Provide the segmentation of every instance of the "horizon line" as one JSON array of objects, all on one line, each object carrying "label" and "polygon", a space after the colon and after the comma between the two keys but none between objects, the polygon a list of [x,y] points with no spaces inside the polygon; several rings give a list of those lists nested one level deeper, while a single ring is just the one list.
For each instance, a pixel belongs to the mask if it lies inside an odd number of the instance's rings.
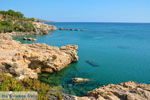
[{"label": "horizon line", "polygon": [[93,21],[93,22],[92,21],[88,22],[87,20],[87,22],[83,21],[84,22],[80,21],[78,22],[74,21],[76,22],[71,21],[73,22],[69,21],[54,21],[49,23],[67,23],[68,22],[69,23],[137,23],[150,24],[150,22],[97,22]]}]

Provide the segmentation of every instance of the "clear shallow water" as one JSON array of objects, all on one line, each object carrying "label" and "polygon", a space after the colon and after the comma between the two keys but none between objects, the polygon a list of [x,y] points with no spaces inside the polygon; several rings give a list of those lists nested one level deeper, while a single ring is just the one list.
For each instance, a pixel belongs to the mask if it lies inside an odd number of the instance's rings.
[{"label": "clear shallow water", "polygon": [[[55,46],[61,46],[69,44],[75,44],[79,46],[78,54],[79,58],[79,61],[70,65],[65,69],[60,72],[49,75],[50,74],[42,74],[40,80],[46,83],[56,85],[62,85],[65,89],[65,93],[75,94],[80,96],[85,95],[87,91],[91,90],[99,86],[106,85],[111,83],[115,84],[128,81],[134,81],[142,83],[150,83],[150,24],[126,23],[49,23],[58,26],[56,27],[73,28],[84,29],[84,31],[58,31],[60,30],[54,32],[50,35],[38,36],[37,43],[44,43]],[[93,81],[85,83],[75,84],[71,82],[71,78],[75,77],[89,78]],[[85,62],[88,60],[91,61],[99,65],[99,67],[94,67]],[[24,43],[31,43],[29,42],[21,41]]]}]

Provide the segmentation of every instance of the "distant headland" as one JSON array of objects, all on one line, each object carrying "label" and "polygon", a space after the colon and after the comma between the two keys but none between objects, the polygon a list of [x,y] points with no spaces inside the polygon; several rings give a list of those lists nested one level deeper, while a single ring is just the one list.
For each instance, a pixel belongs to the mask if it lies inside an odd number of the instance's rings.
[{"label": "distant headland", "polygon": [[52,21],[40,19],[36,19],[37,22],[46,23],[53,23],[57,21]]}]

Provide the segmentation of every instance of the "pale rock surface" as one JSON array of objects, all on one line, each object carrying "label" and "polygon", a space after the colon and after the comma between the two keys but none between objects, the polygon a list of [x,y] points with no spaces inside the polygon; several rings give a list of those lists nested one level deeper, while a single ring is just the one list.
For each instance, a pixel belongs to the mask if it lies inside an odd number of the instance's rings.
[{"label": "pale rock surface", "polygon": [[58,29],[55,27],[55,26],[42,23],[38,22],[33,22],[33,24],[38,30],[36,31],[42,32],[44,34],[48,34],[48,31],[54,31]]},{"label": "pale rock surface", "polygon": [[72,81],[76,83],[86,82],[90,81],[90,79],[82,78],[73,78]]},{"label": "pale rock surface", "polygon": [[111,84],[106,86],[100,87],[89,92],[88,93],[86,97],[75,97],[75,100],[150,100],[150,84],[142,84],[134,82],[129,81],[129,82],[122,83],[117,85]]},{"label": "pale rock surface", "polygon": [[[9,73],[15,77],[19,79],[30,78],[36,78],[38,77],[37,73],[44,72],[48,72],[50,73],[62,70],[64,68],[69,64],[73,62],[78,61],[77,51],[78,47],[75,45],[70,45],[64,46],[60,48],[46,45],[47,44],[40,44],[36,43],[32,44],[22,44],[19,42],[12,40],[11,37],[7,37],[6,39],[2,39],[0,38],[0,73]],[[2,36],[0,36],[0,37],[5,38]]]}]

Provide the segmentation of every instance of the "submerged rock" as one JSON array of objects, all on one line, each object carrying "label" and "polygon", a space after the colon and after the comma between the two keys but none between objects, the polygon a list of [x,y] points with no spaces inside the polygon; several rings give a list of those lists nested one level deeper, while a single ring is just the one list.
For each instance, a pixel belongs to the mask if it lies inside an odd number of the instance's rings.
[{"label": "submerged rock", "polygon": [[131,47],[127,46],[117,46],[117,48],[123,49],[127,49]]},{"label": "submerged rock", "polygon": [[63,30],[72,31],[84,31],[81,29],[69,29],[61,27],[60,26],[59,30]]},{"label": "submerged rock", "polygon": [[82,78],[73,78],[72,81],[76,83],[86,82],[90,81],[90,79]]},{"label": "submerged rock", "polygon": [[59,30],[64,30],[64,28],[62,27],[60,27]]},{"label": "submerged rock", "polygon": [[99,65],[92,61],[87,60],[86,63],[94,67],[99,67]]},{"label": "submerged rock", "polygon": [[40,44],[36,43],[32,44],[22,44],[19,42],[13,40],[1,39],[0,40],[0,73],[8,73],[15,77],[19,79],[30,78],[37,78],[38,76],[37,72],[38,73],[43,72],[48,72],[50,73],[62,70],[64,68],[69,64],[72,62],[78,61],[77,51],[78,47],[77,45],[70,45],[64,46],[60,48],[46,45],[47,44]]}]

